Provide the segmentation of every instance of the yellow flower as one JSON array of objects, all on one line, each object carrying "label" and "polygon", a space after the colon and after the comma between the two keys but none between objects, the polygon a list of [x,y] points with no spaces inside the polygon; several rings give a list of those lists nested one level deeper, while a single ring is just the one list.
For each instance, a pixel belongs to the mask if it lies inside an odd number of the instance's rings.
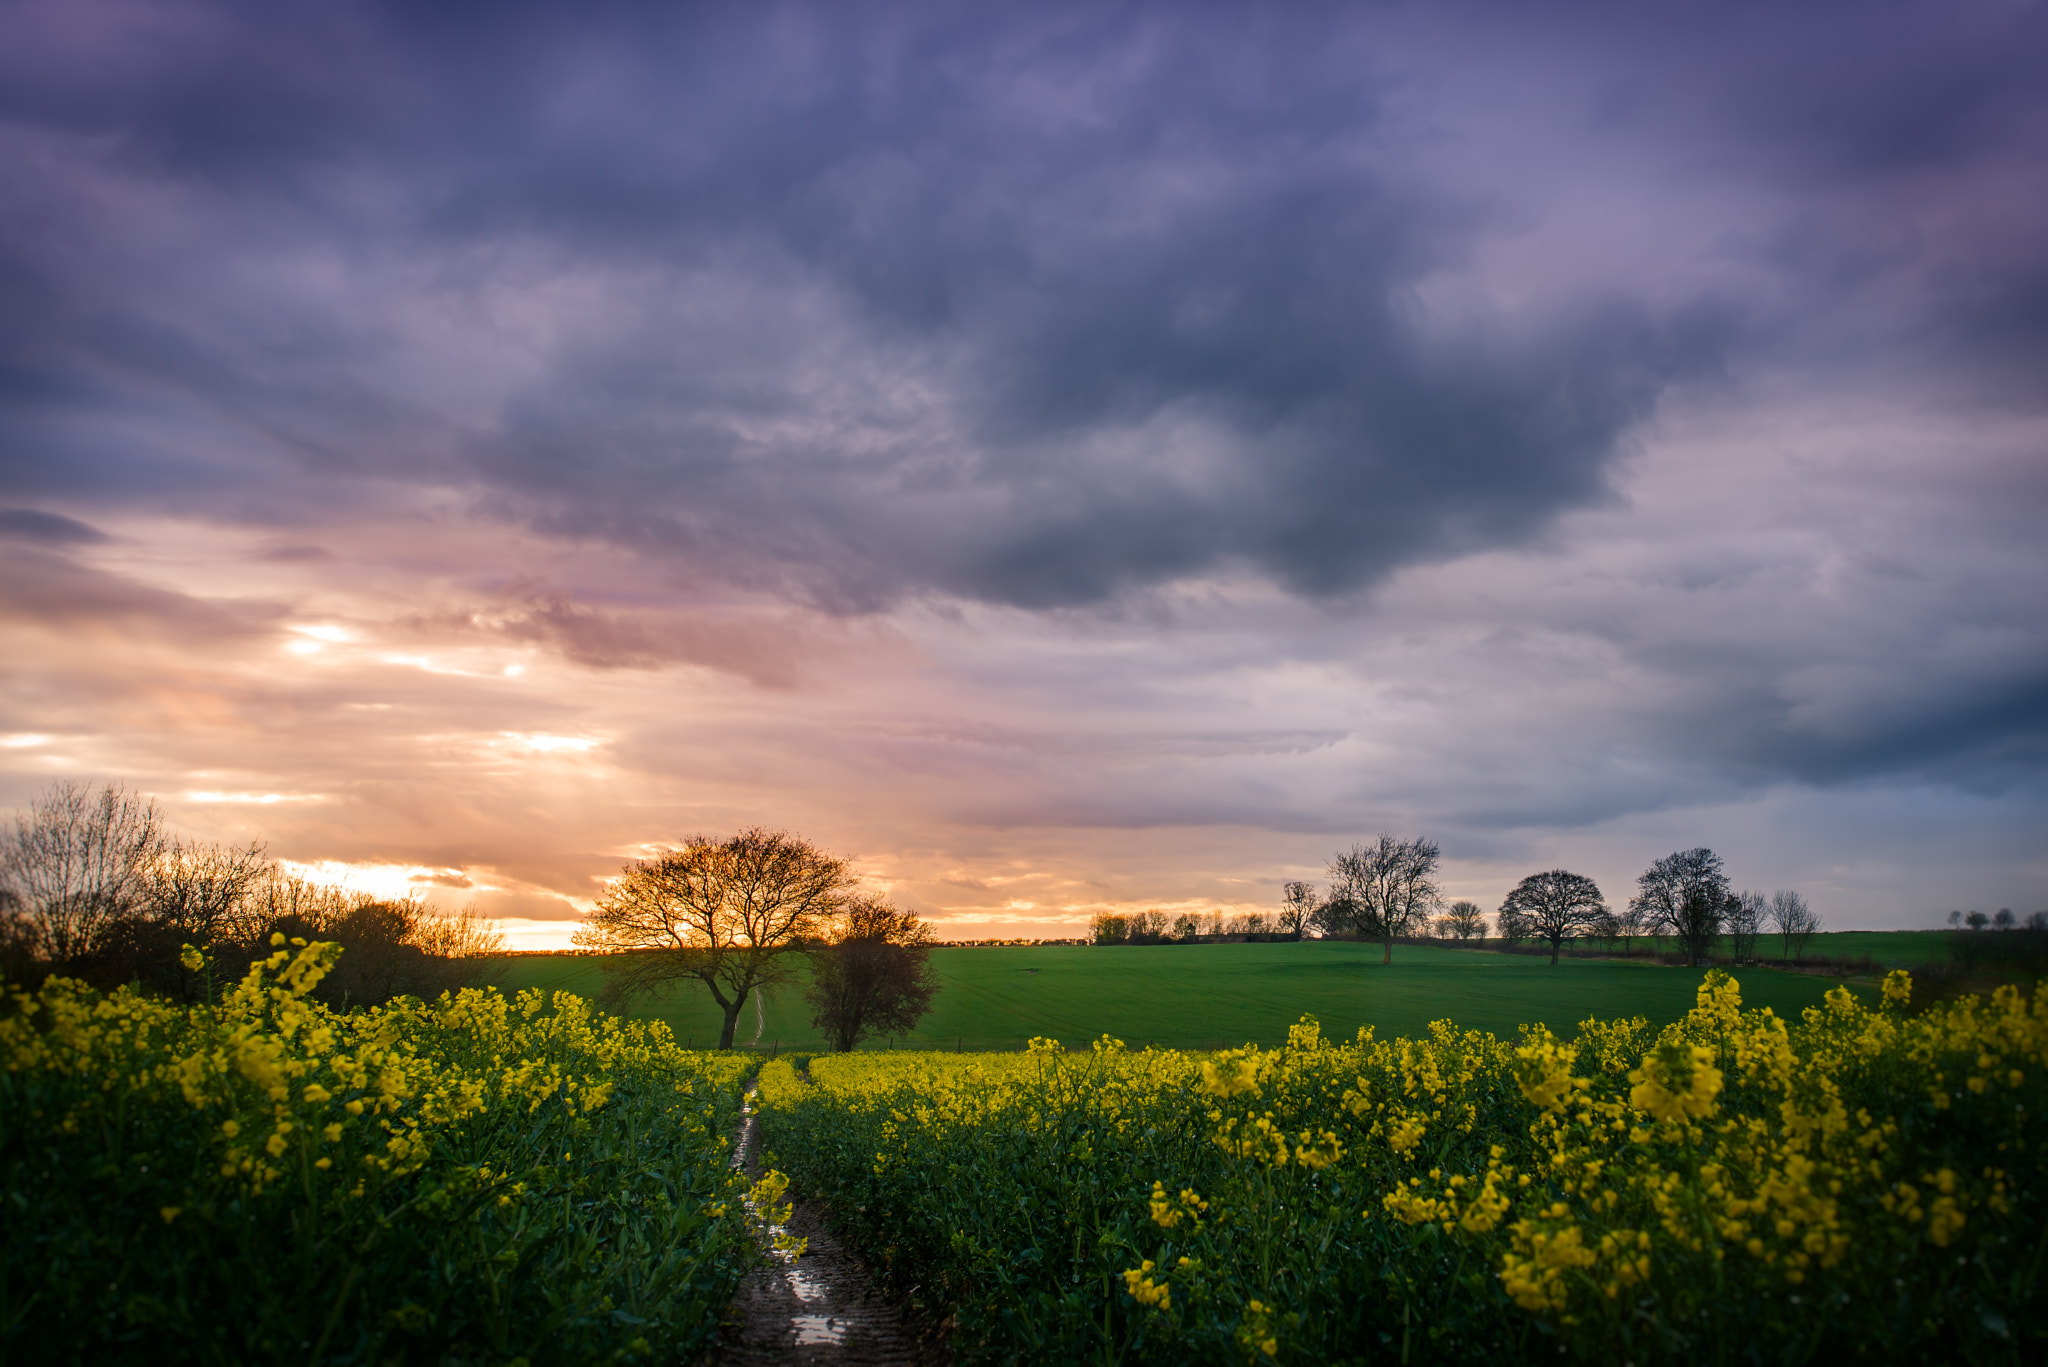
[{"label": "yellow flower", "polygon": [[1126,1270],[1123,1275],[1128,1292],[1138,1304],[1150,1306],[1163,1310],[1171,1307],[1170,1288],[1165,1284],[1154,1280],[1148,1275],[1156,1268],[1152,1260],[1144,1260],[1138,1269]]}]

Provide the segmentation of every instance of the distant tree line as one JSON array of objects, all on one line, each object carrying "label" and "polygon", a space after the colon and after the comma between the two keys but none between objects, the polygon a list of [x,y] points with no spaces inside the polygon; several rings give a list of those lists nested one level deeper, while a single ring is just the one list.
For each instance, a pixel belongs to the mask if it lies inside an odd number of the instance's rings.
[{"label": "distant tree line", "polygon": [[[1594,879],[1562,868],[1530,874],[1511,890],[1495,913],[1494,937],[1508,946],[1529,942],[1548,945],[1555,965],[1566,941],[1593,940],[1629,947],[1636,938],[1670,937],[1690,961],[1703,962],[1718,943],[1738,962],[1755,961],[1769,937],[1777,937],[1783,958],[1798,959],[1822,922],[1798,891],[1739,892],[1730,887],[1721,858],[1710,849],[1696,848],[1659,858],[1638,878],[1636,894],[1622,907],[1610,907]],[[1438,877],[1440,850],[1434,841],[1382,834],[1371,844],[1358,844],[1331,859],[1329,890],[1320,896],[1311,884],[1290,881],[1283,889],[1283,913],[1308,934],[1378,941],[1389,963],[1396,940],[1423,937],[1485,942],[1489,932],[1484,911],[1469,899],[1444,902]]]},{"label": "distant tree line", "polygon": [[2036,911],[2022,918],[2006,907],[1991,915],[1976,911],[1952,910],[1947,916],[1949,948],[1952,960],[1967,973],[1986,967],[2031,974],[2037,979],[2048,972],[2048,911]]},{"label": "distant tree line", "polygon": [[1232,938],[1259,941],[1281,941],[1301,939],[1302,925],[1300,917],[1290,917],[1288,908],[1277,914],[1256,913],[1182,913],[1170,918],[1164,912],[1154,909],[1128,915],[1111,913],[1099,914],[1091,919],[1089,943],[1097,945],[1148,945],[1198,942]]},{"label": "distant tree line", "polygon": [[[482,955],[502,948],[502,936],[472,909],[446,915],[415,899],[382,899],[296,878],[267,856],[262,847],[188,841],[169,831],[156,804],[114,785],[95,788],[66,780],[42,793],[0,833],[0,973],[12,984],[34,987],[55,974],[107,989],[126,983],[188,1003],[208,999],[241,976],[252,961],[270,953],[272,935],[340,942],[345,953],[313,995],[336,1008],[380,1003],[399,995],[430,996],[477,979]],[[205,952],[209,966],[195,972],[180,957],[188,945]]]}]

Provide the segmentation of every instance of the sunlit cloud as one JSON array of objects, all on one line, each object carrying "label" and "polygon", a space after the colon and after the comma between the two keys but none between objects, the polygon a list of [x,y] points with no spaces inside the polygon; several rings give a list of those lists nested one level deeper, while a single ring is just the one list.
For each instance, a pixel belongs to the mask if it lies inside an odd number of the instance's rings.
[{"label": "sunlit cloud", "polygon": [[329,800],[325,794],[300,794],[191,790],[182,794],[183,800],[202,804],[273,805],[281,803],[317,803]]},{"label": "sunlit cloud", "polygon": [[586,753],[606,743],[599,737],[555,735],[540,733],[508,733],[501,734],[500,741],[511,748],[542,753]]}]

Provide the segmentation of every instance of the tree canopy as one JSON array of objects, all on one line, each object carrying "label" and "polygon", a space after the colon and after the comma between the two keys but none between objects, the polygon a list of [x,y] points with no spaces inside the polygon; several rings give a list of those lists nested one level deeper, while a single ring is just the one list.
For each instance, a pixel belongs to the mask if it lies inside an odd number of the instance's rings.
[{"label": "tree canopy", "polygon": [[670,982],[692,979],[703,984],[724,1013],[719,1048],[731,1048],[741,1011],[753,993],[792,978],[789,953],[825,936],[853,899],[857,880],[845,863],[795,834],[755,827],[723,841],[697,835],[658,856],[626,864],[572,940],[579,947],[619,956],[607,963],[611,992],[620,998]]},{"label": "tree canopy", "polygon": [[1505,897],[1499,913],[1504,923],[1512,918],[1527,936],[1550,943],[1553,967],[1557,964],[1563,940],[1595,930],[1606,917],[1607,909],[1601,891],[1591,878],[1559,868],[1527,876]]},{"label": "tree canopy", "polygon": [[1351,931],[1365,938],[1381,939],[1384,962],[1391,962],[1393,940],[1426,922],[1441,900],[1435,875],[1440,855],[1436,842],[1421,838],[1403,841],[1383,832],[1372,845],[1357,845],[1333,859],[1329,867],[1332,882],[1329,896],[1316,913],[1323,931]]},{"label": "tree canopy", "polygon": [[864,1038],[907,1035],[930,1009],[939,984],[929,961],[932,936],[928,925],[913,913],[896,909],[880,897],[861,897],[849,902],[838,939],[811,954],[811,981],[806,994],[813,1007],[813,1024],[842,1052],[853,1050]]},{"label": "tree canopy", "polygon": [[1720,930],[1731,894],[1721,858],[1710,849],[1701,847],[1674,853],[1657,860],[1638,878],[1638,893],[1631,903],[1649,930],[1670,932],[1685,948],[1687,958],[1694,963],[1703,962]]}]

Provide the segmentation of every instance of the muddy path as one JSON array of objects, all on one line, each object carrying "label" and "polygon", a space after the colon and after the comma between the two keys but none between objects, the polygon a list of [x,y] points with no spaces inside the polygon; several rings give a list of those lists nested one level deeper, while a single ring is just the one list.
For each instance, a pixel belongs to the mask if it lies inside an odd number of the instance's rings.
[{"label": "muddy path", "polygon": [[[952,1358],[930,1324],[884,1292],[860,1261],[831,1235],[827,1209],[817,1200],[796,1199],[786,1232],[808,1240],[804,1252],[796,1260],[771,1250],[768,1265],[747,1277],[725,1315],[718,1343],[704,1360],[705,1367],[766,1367],[770,1364],[845,1364],[849,1367],[947,1367]],[[750,1098],[733,1159],[752,1176],[759,1176],[757,1124]]]}]

